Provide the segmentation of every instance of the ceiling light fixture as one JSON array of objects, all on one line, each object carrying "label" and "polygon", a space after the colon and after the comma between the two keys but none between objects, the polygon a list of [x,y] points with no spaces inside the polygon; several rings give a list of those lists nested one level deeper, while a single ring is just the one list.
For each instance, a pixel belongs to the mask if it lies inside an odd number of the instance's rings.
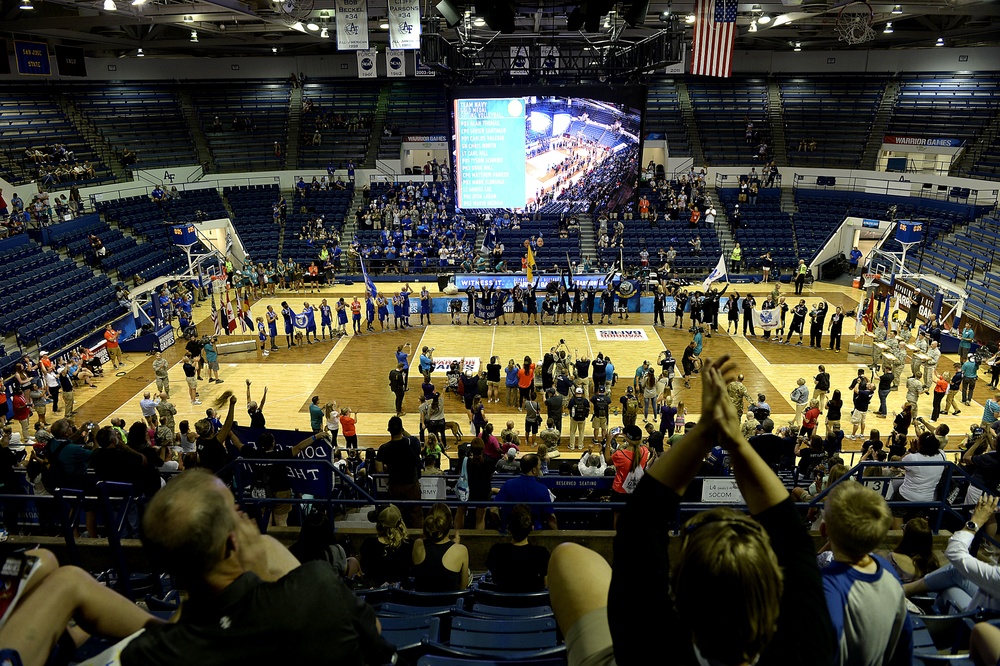
[{"label": "ceiling light fixture", "polygon": [[273,54],[277,54],[278,52],[278,47],[274,46],[272,48],[272,52]]},{"label": "ceiling light fixture", "polygon": [[314,22],[310,21],[307,25],[308,30],[309,30],[314,32],[319,30],[319,25]]},{"label": "ceiling light fixture", "polygon": [[686,23],[691,24],[695,23],[696,19],[696,15],[692,13],[693,14],[688,14],[685,18]]},{"label": "ceiling light fixture", "polygon": [[182,19],[184,23],[192,23],[194,20],[193,16],[187,15],[185,15]]},{"label": "ceiling light fixture", "polygon": [[103,4],[103,9],[106,11],[116,11],[118,8],[114,0],[105,0]]},{"label": "ceiling light fixture", "polygon": [[139,57],[144,57],[145,55],[142,48],[139,48],[138,47],[136,56]]},{"label": "ceiling light fixture", "polygon": [[379,28],[383,30],[388,30],[389,28],[389,24],[385,22],[381,23],[380,22]]},{"label": "ceiling light fixture", "polygon": [[481,27],[485,25],[486,23],[485,19],[481,18],[477,18],[473,21],[473,25],[476,27]]},{"label": "ceiling light fixture", "polygon": [[749,32],[754,33],[758,31],[757,20],[752,20],[749,28]]},{"label": "ceiling light fixture", "polygon": [[328,29],[327,27],[323,27],[320,32],[320,37],[323,38],[329,38],[329,34]]},{"label": "ceiling light fixture", "polygon": [[798,52],[802,51],[801,50],[801,42],[795,42],[794,46],[793,51]]},{"label": "ceiling light fixture", "polygon": [[192,30],[190,36],[190,41],[194,43],[198,43],[199,39],[198,38],[198,34],[196,30]]},{"label": "ceiling light fixture", "polygon": [[935,46],[940,47],[945,45],[943,37],[939,37],[936,42]]},{"label": "ceiling light fixture", "polygon": [[760,24],[765,25],[769,24],[771,22],[771,18],[769,15],[763,14],[757,19]]},{"label": "ceiling light fixture", "polygon": [[132,0],[131,5],[134,6],[140,6],[144,4],[145,4],[146,0]]},{"label": "ceiling light fixture", "polygon": [[883,33],[884,34],[892,34],[894,31],[892,27],[892,22],[887,22],[884,28]]},{"label": "ceiling light fixture", "polygon": [[19,9],[29,11],[34,9],[31,0],[23,0],[20,5]]},{"label": "ceiling light fixture", "polygon": [[894,5],[893,9],[891,10],[891,14],[898,15],[898,14],[902,14],[903,12],[901,5],[896,4],[898,5]]}]

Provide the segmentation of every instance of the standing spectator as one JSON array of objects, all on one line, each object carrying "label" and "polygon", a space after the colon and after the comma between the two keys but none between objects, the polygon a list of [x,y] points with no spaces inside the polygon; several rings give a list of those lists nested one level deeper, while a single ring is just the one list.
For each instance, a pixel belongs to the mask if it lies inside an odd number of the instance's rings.
[{"label": "standing spectator", "polygon": [[852,431],[850,438],[855,440],[860,428],[860,434],[864,436],[866,418],[873,392],[870,385],[864,380],[860,380],[856,385],[854,389],[854,408],[851,415]]},{"label": "standing spectator", "polygon": [[108,324],[105,329],[104,337],[106,341],[106,347],[109,357],[112,362],[114,368],[116,369],[123,363],[121,351],[119,342],[120,332],[114,329],[111,324]]},{"label": "standing spectator", "polygon": [[950,410],[952,415],[957,415],[961,413],[961,410],[956,409],[954,402],[956,398],[960,393],[964,380],[964,375],[962,371],[962,365],[956,362],[953,366],[953,373],[950,382],[944,412],[947,414]]},{"label": "standing spectator", "polygon": [[405,383],[404,362],[399,362],[395,368],[389,372],[389,387],[395,397],[395,409],[397,418],[406,414],[402,410],[402,404],[406,389]]},{"label": "standing spectator", "polygon": [[157,416],[157,412],[158,400],[152,398],[150,392],[146,391],[143,395],[143,399],[140,400],[140,408],[143,418],[150,427],[155,427],[158,425]]},{"label": "standing spectator", "polygon": [[534,384],[535,365],[531,360],[530,356],[525,356],[522,367],[518,371],[519,405],[519,410],[523,410],[524,406],[524,402],[528,399],[529,393]]},{"label": "standing spectator", "polygon": [[340,415],[339,419],[340,429],[345,439],[345,445],[348,450],[352,449],[357,453],[358,447],[358,442],[356,429],[357,419],[359,414],[351,411],[350,407],[344,407],[340,409]]},{"label": "standing spectator", "polygon": [[208,382],[223,383],[224,381],[219,378],[219,372],[218,353],[216,347],[218,342],[218,338],[214,336],[207,341],[203,347],[205,361],[209,369],[209,377]]},{"label": "standing spectator", "polygon": [[157,351],[152,365],[154,372],[156,388],[158,392],[164,393],[169,397],[170,388],[168,371],[169,367],[167,360],[163,357],[161,352]]},{"label": "standing spectator", "polygon": [[200,405],[201,401],[198,398],[196,371],[193,359],[188,352],[184,357],[182,363],[182,368],[189,391],[189,395],[192,405]]},{"label": "standing spectator", "polygon": [[849,272],[851,276],[856,276],[858,268],[859,262],[863,255],[856,245],[854,246],[849,256],[849,265],[850,267]]},{"label": "standing spectator", "polygon": [[963,362],[968,358],[975,335],[974,331],[969,323],[966,323],[961,333],[958,355],[959,362]]},{"label": "standing spectator", "polygon": [[[419,440],[405,431],[400,417],[396,416],[389,419],[388,428],[391,440],[379,447],[377,455],[377,468],[380,472],[388,467],[388,492],[390,500],[408,500],[419,501],[421,498],[418,480],[420,465]],[[408,516],[407,526],[413,528],[422,528],[424,518],[420,505],[412,505],[403,510],[404,516]]]},{"label": "standing spectator", "polygon": [[887,418],[887,411],[886,398],[891,391],[894,380],[894,374],[890,365],[885,365],[879,379],[877,390],[880,403],[879,409],[875,415],[880,418]]},{"label": "standing spectator", "polygon": [[920,394],[927,388],[923,384],[919,370],[909,378],[906,383],[906,404],[912,407],[913,416],[917,416],[917,407]]},{"label": "standing spectator", "polygon": [[844,319],[844,315],[841,306],[837,306],[834,314],[831,315],[829,327],[830,341],[830,349],[839,353],[841,346],[842,331]]},{"label": "standing spectator", "polygon": [[823,364],[818,367],[818,373],[814,378],[814,389],[812,397],[817,400],[820,411],[824,411],[827,394],[830,388],[830,376]]},{"label": "standing spectator", "polygon": [[12,398],[13,419],[19,423],[21,430],[22,441],[27,442],[29,438],[29,422],[31,414],[30,399],[30,388],[24,388],[20,391],[14,391]]},{"label": "standing spectator", "polygon": [[832,433],[842,430],[841,425],[843,402],[840,389],[834,391],[832,399],[827,402],[826,407],[827,412],[826,425],[826,435],[829,437]]},{"label": "standing spectator", "polygon": [[70,375],[68,366],[61,366],[57,373],[63,397],[64,405],[64,417],[69,418],[75,414],[74,409],[74,404],[75,392],[73,383]]},{"label": "standing spectator", "polygon": [[570,436],[569,450],[578,449],[582,451],[584,447],[583,442],[585,435],[585,429],[586,421],[590,414],[590,403],[584,396],[584,391],[582,387],[577,387],[575,390],[575,396],[569,401],[567,406],[570,419]]},{"label": "standing spectator", "polygon": [[934,372],[933,397],[933,403],[931,421],[937,421],[941,413],[941,403],[949,389],[949,382],[950,374],[946,372],[943,376]]},{"label": "standing spectator", "polygon": [[802,422],[802,415],[805,408],[809,401],[809,390],[805,385],[807,381],[803,378],[798,378],[796,388],[792,390],[789,396],[791,401],[795,407],[795,417],[789,422],[789,426],[793,428],[798,428]]},{"label": "standing spectator", "polygon": [[800,259],[796,268],[794,280],[795,284],[795,295],[802,295],[807,273],[808,275],[808,268],[805,263],[806,260]]},{"label": "standing spectator", "polygon": [[971,406],[974,392],[978,377],[978,366],[970,353],[963,364],[962,367],[963,380],[962,385],[962,401],[964,405]]},{"label": "standing spectator", "polygon": [[319,405],[320,400],[319,396],[312,396],[309,408],[310,426],[313,433],[320,433],[323,429],[323,424],[325,415],[322,406]]},{"label": "standing spectator", "polygon": [[177,412],[176,408],[169,400],[169,395],[165,392],[159,393],[159,400],[156,406],[157,414],[161,425],[168,428],[173,432],[176,428],[175,423],[175,416]]},{"label": "standing spectator", "polygon": [[743,383],[744,379],[744,374],[739,374],[735,380],[727,384],[727,393],[729,398],[733,405],[739,419],[742,420],[745,404],[752,403],[752,398],[748,391]]}]

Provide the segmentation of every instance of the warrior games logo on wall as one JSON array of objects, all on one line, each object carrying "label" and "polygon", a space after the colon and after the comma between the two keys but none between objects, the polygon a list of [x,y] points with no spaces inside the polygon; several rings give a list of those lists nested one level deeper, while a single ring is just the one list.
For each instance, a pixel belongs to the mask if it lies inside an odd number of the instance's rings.
[{"label": "warrior games logo on wall", "polygon": [[638,328],[627,328],[615,329],[599,328],[594,330],[597,341],[647,341],[648,337],[644,329]]}]

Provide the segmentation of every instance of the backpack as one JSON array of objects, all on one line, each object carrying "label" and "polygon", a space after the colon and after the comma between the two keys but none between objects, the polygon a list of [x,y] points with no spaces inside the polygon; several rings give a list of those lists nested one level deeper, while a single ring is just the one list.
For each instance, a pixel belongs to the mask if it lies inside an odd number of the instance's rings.
[{"label": "backpack", "polygon": [[639,462],[626,476],[622,483],[622,487],[626,494],[632,494],[635,490],[645,473],[641,463],[642,459],[642,451],[641,449],[634,452],[633,455],[639,456]]},{"label": "backpack", "polygon": [[639,404],[637,400],[633,395],[628,396],[625,404],[624,413],[625,416],[636,416],[638,412]]},{"label": "backpack", "polygon": [[580,421],[581,420],[585,420],[589,415],[589,411],[590,403],[583,398],[575,398],[570,405],[570,415],[572,419]]}]

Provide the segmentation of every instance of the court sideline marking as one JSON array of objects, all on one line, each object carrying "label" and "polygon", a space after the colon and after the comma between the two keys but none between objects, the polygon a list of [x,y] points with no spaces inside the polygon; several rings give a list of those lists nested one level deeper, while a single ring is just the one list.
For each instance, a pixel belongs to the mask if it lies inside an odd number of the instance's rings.
[{"label": "court sideline marking", "polygon": [[[342,336],[328,353],[321,363],[323,365],[335,362],[343,352],[347,345],[355,336]],[[346,343],[342,346],[340,343]]]}]

